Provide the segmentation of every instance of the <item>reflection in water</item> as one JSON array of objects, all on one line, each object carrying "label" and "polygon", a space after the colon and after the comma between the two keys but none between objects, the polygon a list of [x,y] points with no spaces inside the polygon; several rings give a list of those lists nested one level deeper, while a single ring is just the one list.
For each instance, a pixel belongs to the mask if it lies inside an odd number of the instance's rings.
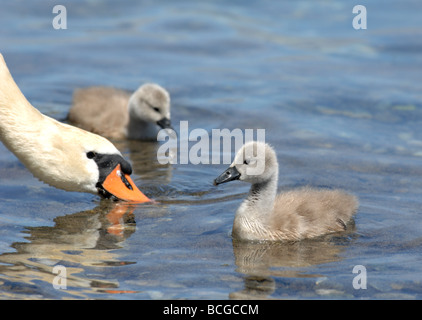
[{"label": "reflection in water", "polygon": [[[26,238],[29,242],[19,242],[11,245],[17,252],[5,253],[0,256],[0,272],[3,277],[3,289],[8,286],[22,286],[21,293],[30,295],[41,289],[33,288],[34,280],[43,281],[51,286],[56,275],[52,273],[54,265],[62,265],[66,267],[67,287],[66,294],[71,294],[83,298],[83,288],[99,292],[104,291],[115,293],[119,285],[116,281],[92,279],[84,275],[88,267],[123,265],[135,263],[128,261],[121,261],[114,249],[121,247],[121,243],[135,231],[135,221],[133,213],[136,206],[126,203],[103,200],[95,209],[58,217],[54,219],[55,225],[51,227],[44,226],[27,228],[29,234]],[[11,292],[18,292],[15,287]]]},{"label": "reflection in water", "polygon": [[245,275],[244,282],[244,289],[238,292],[231,293],[229,298],[236,299],[267,299],[276,289],[275,277],[286,278],[322,277],[318,274],[308,274],[303,268],[342,260],[341,253],[353,238],[354,223],[346,233],[334,234],[328,235],[314,239],[307,239],[302,241],[292,242],[278,242],[264,241],[254,242],[233,240],[233,247],[237,269],[236,271]]}]

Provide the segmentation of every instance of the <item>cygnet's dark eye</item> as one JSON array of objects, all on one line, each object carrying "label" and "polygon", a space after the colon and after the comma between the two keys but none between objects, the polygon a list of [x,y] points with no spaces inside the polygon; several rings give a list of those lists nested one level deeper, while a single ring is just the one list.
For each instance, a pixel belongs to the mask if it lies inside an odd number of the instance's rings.
[{"label": "cygnet's dark eye", "polygon": [[93,159],[96,155],[96,153],[91,151],[89,153],[88,151],[86,155],[88,159]]},{"label": "cygnet's dark eye", "polygon": [[159,113],[160,113],[160,109],[157,107],[153,107],[153,110]]}]

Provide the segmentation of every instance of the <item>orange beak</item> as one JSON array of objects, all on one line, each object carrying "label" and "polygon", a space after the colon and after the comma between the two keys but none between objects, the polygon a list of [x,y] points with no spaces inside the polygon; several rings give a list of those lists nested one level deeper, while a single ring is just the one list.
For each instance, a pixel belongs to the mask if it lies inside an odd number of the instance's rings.
[{"label": "orange beak", "polygon": [[105,190],[113,195],[119,199],[133,202],[142,203],[152,201],[142,193],[136,186],[133,182],[129,175],[124,174],[121,170],[120,164],[118,164],[114,170],[109,174],[102,185]]}]

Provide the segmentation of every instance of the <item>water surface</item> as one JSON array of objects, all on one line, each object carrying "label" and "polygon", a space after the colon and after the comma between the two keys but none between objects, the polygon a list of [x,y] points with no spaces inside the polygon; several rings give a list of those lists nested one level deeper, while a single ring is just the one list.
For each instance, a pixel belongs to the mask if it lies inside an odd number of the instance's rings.
[{"label": "water surface", "polygon": [[[279,191],[306,185],[344,189],[357,195],[361,202],[353,231],[295,243],[240,243],[232,240],[230,234],[234,213],[250,187],[240,182],[214,187],[212,182],[225,168],[224,164],[189,164],[159,165],[156,154],[160,144],[132,141],[115,141],[116,145],[134,166],[133,179],[143,191],[160,203],[134,206],[116,203],[87,194],[70,193],[52,188],[36,180],[4,146],[0,144],[0,298],[5,299],[229,299],[233,298],[366,299],[422,299],[421,251],[422,237],[421,195],[422,119],[421,91],[422,41],[421,2],[373,1],[368,5],[368,30],[355,30],[352,26],[353,1],[224,1],[202,2],[184,1],[118,1],[73,1],[67,5],[67,30],[55,30],[52,26],[54,1],[16,1],[4,4],[0,13],[0,48],[16,81],[27,98],[43,113],[60,120],[65,119],[75,88],[93,85],[108,85],[131,90],[148,81],[156,82],[167,88],[171,94],[173,123],[178,130],[180,121],[189,121],[189,129],[202,128],[211,134],[212,129],[265,129],[267,141],[277,149],[280,170]],[[352,270],[358,264],[367,269],[367,289],[354,289]],[[53,268],[61,264],[67,269],[67,290],[54,289]]]}]

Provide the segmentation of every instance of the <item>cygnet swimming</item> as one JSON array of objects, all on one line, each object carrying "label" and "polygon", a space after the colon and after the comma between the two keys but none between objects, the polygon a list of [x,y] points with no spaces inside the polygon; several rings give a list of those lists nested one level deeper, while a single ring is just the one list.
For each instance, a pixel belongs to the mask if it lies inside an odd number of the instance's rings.
[{"label": "cygnet swimming", "polygon": [[358,201],[355,196],[340,190],[318,189],[307,187],[290,191],[277,195],[278,171],[278,163],[275,151],[268,144],[253,141],[246,144],[238,151],[233,162],[227,170],[214,180],[215,185],[235,180],[247,181],[252,184],[251,188],[247,197],[237,210],[234,220],[232,234],[234,238],[245,240],[298,240],[315,237],[329,233],[342,231],[346,230],[348,223],[357,210]]},{"label": "cygnet swimming", "polygon": [[86,130],[111,139],[123,139],[156,140],[159,129],[172,129],[170,117],[170,95],[166,90],[157,84],[147,83],[138,88],[133,94],[123,90],[110,87],[92,87],[76,90],[73,97],[73,103],[68,115],[68,122],[85,130]]}]

